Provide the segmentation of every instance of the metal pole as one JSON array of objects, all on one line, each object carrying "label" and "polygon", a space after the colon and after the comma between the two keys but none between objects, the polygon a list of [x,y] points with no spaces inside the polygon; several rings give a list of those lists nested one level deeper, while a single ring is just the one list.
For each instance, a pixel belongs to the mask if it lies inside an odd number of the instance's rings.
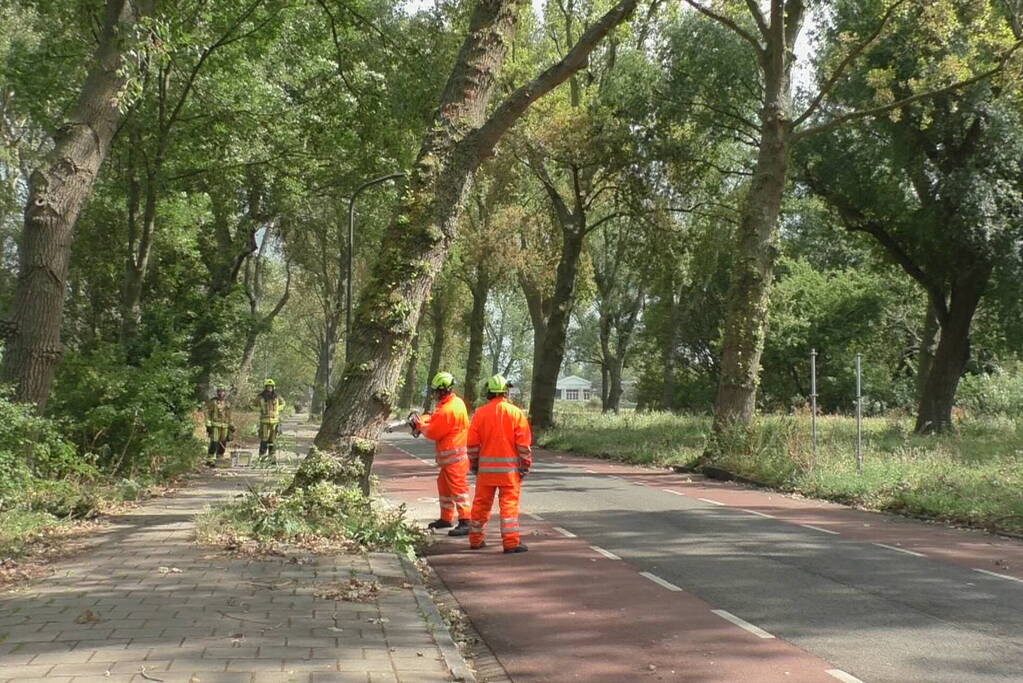
[{"label": "metal pole", "polygon": [[349,361],[351,346],[352,314],[354,255],[354,219],[355,202],[360,193],[371,186],[390,180],[404,177],[404,173],[396,173],[369,180],[358,187],[352,195],[349,202],[348,227],[348,256],[346,290],[346,316],[345,363]]},{"label": "metal pole", "polygon": [[816,373],[816,361],[817,353],[815,349],[811,349],[811,420],[812,442],[812,454],[816,459],[817,449],[817,396]]},{"label": "metal pole", "polygon": [[856,354],[856,450],[857,468],[858,472],[862,472],[862,396],[861,373],[861,354]]}]

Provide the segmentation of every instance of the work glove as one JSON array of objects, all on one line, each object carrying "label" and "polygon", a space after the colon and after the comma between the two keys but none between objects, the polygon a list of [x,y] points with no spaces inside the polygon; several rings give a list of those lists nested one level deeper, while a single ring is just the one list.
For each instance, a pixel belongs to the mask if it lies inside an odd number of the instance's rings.
[{"label": "work glove", "polygon": [[472,475],[478,476],[479,472],[479,467],[478,463],[476,464],[472,464],[470,467],[470,471]]},{"label": "work glove", "polygon": [[213,430],[212,426],[207,426],[206,429],[207,436],[208,438],[212,438],[213,434]]},{"label": "work glove", "polygon": [[529,470],[524,468],[519,468],[518,471],[520,478],[520,479],[524,479],[528,473]]}]

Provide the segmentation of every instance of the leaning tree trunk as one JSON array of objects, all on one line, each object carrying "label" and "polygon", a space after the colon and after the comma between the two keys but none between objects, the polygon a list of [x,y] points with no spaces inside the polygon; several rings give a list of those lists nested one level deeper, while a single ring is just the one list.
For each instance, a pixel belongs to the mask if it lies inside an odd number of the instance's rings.
[{"label": "leaning tree trunk", "polygon": [[748,425],[753,419],[769,306],[769,298],[777,252],[777,226],[785,188],[791,124],[783,117],[783,106],[777,104],[766,107],[762,115],[761,139],[756,169],[744,203],[732,271],[722,346],[721,373],[715,406],[714,431],[718,434],[732,425]]},{"label": "leaning tree trunk", "polygon": [[534,429],[543,430],[554,425],[554,405],[557,381],[564,358],[566,337],[574,301],[575,286],[584,239],[584,231],[581,226],[564,226],[562,252],[557,271],[553,301],[540,352],[536,355],[530,401],[530,420]]},{"label": "leaning tree trunk", "polygon": [[6,344],[0,376],[3,382],[15,385],[15,400],[34,403],[40,412],[45,408],[54,376],[63,352],[60,336],[64,307],[64,296],[76,221],[91,193],[92,187],[123,116],[120,96],[127,82],[122,51],[130,44],[129,37],[140,17],[152,11],[152,1],[107,0],[106,18],[93,61],[72,114],[54,137],[55,146],[42,166],[31,173],[20,254],[19,274],[9,319],[5,325]]},{"label": "leaning tree trunk", "polygon": [[916,433],[931,433],[947,431],[953,426],[952,413],[958,384],[965,370],[970,354],[970,338],[972,321],[990,276],[991,270],[989,266],[984,271],[966,275],[954,286],[948,311],[941,329],[937,347],[919,406],[915,429]]},{"label": "leaning tree trunk", "polygon": [[411,410],[418,390],[419,383],[417,374],[419,358],[419,352],[421,335],[418,332],[413,338],[410,348],[401,395],[398,406],[401,412],[405,413]]},{"label": "leaning tree trunk", "polygon": [[[340,457],[357,456],[363,464],[361,484],[367,494],[376,441],[395,401],[393,390],[404,365],[409,343],[416,329],[421,303],[425,300],[455,238],[462,201],[483,158],[491,155],[495,145],[531,104],[583,67],[592,49],[610,31],[633,12],[637,0],[623,0],[584,33],[566,57],[511,94],[487,120],[486,113],[517,22],[517,15],[525,0],[480,0],[474,9],[467,34],[437,110],[437,118],[426,137],[408,179],[403,198],[383,239],[389,248],[383,251],[360,298],[352,339],[352,358],[347,358],[343,376],[328,405],[315,445]],[[310,468],[300,468],[292,485],[297,486],[317,477],[309,473]]]},{"label": "leaning tree trunk", "polygon": [[472,288],[473,305],[471,310],[469,330],[470,336],[465,378],[464,397],[467,407],[471,411],[476,405],[479,399],[479,388],[483,356],[484,337],[486,318],[486,306],[490,288],[490,281],[489,274],[483,266],[479,266],[476,279]]}]

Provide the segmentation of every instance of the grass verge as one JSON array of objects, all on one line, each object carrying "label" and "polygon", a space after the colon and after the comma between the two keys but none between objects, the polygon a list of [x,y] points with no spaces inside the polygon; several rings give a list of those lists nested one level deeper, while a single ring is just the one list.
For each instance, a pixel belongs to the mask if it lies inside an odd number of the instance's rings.
[{"label": "grass verge", "polygon": [[[855,459],[856,429],[854,418],[825,417],[818,420],[818,448],[813,453],[809,415],[760,417],[747,433],[727,438],[722,453],[713,464],[736,475],[782,490],[877,510],[889,511],[1006,533],[1023,534],[1023,423],[1005,418],[971,419],[961,422],[953,433],[934,436],[912,435],[912,420],[904,416],[865,419],[863,429],[863,469],[858,472]],[[710,428],[710,417],[658,413],[610,415],[583,413],[561,413],[556,427],[538,437],[542,447],[588,454],[630,463],[670,466],[691,464],[702,454]]]}]

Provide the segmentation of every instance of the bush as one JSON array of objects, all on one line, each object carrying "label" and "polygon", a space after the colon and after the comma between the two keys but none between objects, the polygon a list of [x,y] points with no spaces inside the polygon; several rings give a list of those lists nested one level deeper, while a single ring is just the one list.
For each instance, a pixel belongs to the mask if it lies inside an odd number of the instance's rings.
[{"label": "bush", "polygon": [[966,375],[961,382],[957,394],[957,404],[970,413],[976,415],[997,415],[1017,417],[1023,413],[1023,368],[1015,366],[1005,370],[998,370],[989,374]]},{"label": "bush", "polygon": [[72,353],[62,366],[50,404],[51,414],[63,425],[81,453],[89,454],[104,471],[118,475],[158,477],[171,476],[193,468],[202,456],[202,444],[195,438],[193,422],[187,417],[195,410],[192,379],[185,353],[158,348],[136,364],[129,364],[119,346],[108,345],[87,353]]}]

